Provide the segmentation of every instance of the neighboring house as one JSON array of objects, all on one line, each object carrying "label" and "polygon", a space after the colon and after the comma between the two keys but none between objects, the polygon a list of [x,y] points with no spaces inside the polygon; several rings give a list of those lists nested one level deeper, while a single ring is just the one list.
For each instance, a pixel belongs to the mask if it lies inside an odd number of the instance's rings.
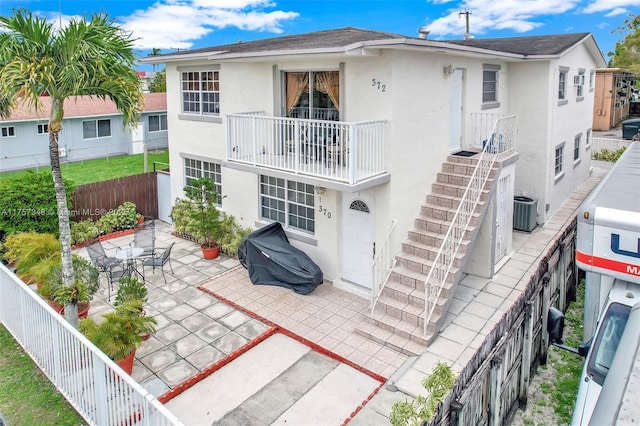
[{"label": "neighboring house", "polygon": [[[367,297],[375,296],[390,267],[381,255],[397,260],[370,319],[374,330],[361,332],[376,340],[392,331],[414,343],[425,344],[424,327],[432,335],[441,325],[457,282],[465,272],[490,277],[510,253],[514,193],[538,200],[533,222],[543,223],[589,174],[593,79],[588,77],[605,64],[594,38],[588,33],[501,39],[472,39],[446,42],[352,28],[345,28],[193,50],[143,59],[146,63],[166,65],[172,198],[179,197],[192,178],[210,176],[224,196],[220,207],[246,226],[257,228],[276,220],[283,224],[292,243],[310,255],[334,285]],[[459,229],[461,248],[436,292],[429,287],[429,314],[425,314],[425,282],[475,165],[468,165],[483,147],[500,153],[489,182],[478,189],[483,192],[480,204],[469,205],[470,224]],[[420,347],[394,345],[407,353],[420,353]]]},{"label": "neighboring house", "polygon": [[[71,97],[66,100],[64,106],[65,115],[62,124],[62,130],[59,135],[59,142],[61,161],[75,161],[116,155],[142,153],[144,143],[148,149],[164,148],[168,147],[166,93],[146,93],[144,97],[145,105],[137,126],[133,129],[123,127],[122,117],[112,102],[86,96]],[[41,97],[44,109],[39,115],[26,105],[20,105],[7,120],[0,120],[0,170],[4,171],[45,166],[50,164],[49,149],[48,120],[50,106],[50,96]]]},{"label": "neighboring house", "polygon": [[635,73],[618,68],[603,68],[596,70],[595,81],[595,95],[593,117],[593,130],[600,131],[607,131],[619,125],[621,121],[630,115],[630,104],[634,99],[633,87],[635,87],[636,79]]}]

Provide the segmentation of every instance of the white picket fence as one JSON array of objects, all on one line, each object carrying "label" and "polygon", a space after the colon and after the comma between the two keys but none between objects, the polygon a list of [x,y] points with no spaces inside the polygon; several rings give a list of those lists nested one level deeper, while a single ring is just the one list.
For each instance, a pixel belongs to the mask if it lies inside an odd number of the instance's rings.
[{"label": "white picket fence", "polygon": [[628,140],[617,139],[599,138],[592,138],[591,143],[591,158],[592,158],[605,149],[609,151],[614,152],[623,147],[628,147],[632,141]]},{"label": "white picket fence", "polygon": [[4,325],[43,372],[85,420],[89,424],[103,426],[116,426],[139,425],[146,426],[183,425],[180,421],[152,395],[135,381],[76,329],[71,326],[31,289],[6,267],[0,264],[0,322]]}]

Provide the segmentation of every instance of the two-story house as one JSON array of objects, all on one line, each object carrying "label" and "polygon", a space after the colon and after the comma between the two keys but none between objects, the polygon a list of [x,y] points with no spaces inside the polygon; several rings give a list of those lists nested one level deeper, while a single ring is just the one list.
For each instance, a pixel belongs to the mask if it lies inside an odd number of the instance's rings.
[{"label": "two-story house", "polygon": [[[144,143],[148,149],[167,148],[168,142],[166,93],[145,93],[143,110],[138,123],[133,129],[123,126],[122,116],[112,101],[88,96],[80,96],[68,98],[64,105],[65,114],[59,139],[61,161],[76,161],[117,155],[142,153]],[[50,164],[49,149],[48,119],[50,107],[50,97],[42,95],[43,112],[38,113],[27,105],[20,104],[8,119],[0,121],[0,170],[4,171],[45,166]]]},{"label": "two-story house", "polygon": [[192,178],[208,176],[215,180],[223,197],[220,208],[247,226],[257,228],[275,220],[283,224],[292,243],[310,255],[334,285],[373,299],[378,304],[370,319],[375,326],[422,344],[439,328],[457,281],[466,273],[490,276],[510,252],[514,193],[538,200],[533,222],[541,224],[588,175],[593,99],[593,72],[605,62],[592,36],[588,33],[499,39],[440,41],[353,28],[344,28],[192,50],[142,59],[146,63],[166,65],[172,199],[179,197]]}]

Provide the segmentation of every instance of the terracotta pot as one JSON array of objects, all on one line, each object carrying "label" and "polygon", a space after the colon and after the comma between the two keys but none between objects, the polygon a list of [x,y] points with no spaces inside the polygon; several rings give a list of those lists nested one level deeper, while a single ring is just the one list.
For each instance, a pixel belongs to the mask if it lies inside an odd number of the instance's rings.
[{"label": "terracotta pot", "polygon": [[[78,306],[78,318],[81,319],[86,319],[90,308],[90,304],[88,303],[79,303]],[[49,301],[49,304],[56,309],[58,313],[60,313],[64,318],[64,306],[60,305],[52,301]],[[54,304],[59,307],[57,310]]]},{"label": "terracotta pot", "polygon": [[205,245],[201,245],[201,247],[204,259],[214,259],[218,257],[219,255],[220,250],[220,246],[210,247]]},{"label": "terracotta pot", "polygon": [[135,351],[134,349],[131,353],[124,358],[119,360],[115,360],[116,364],[122,368],[127,374],[131,375],[132,373],[134,360],[135,358]]}]

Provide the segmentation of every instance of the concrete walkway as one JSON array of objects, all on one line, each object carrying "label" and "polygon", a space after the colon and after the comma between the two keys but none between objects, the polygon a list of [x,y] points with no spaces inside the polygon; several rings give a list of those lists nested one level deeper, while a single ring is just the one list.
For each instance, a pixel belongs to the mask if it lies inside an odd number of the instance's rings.
[{"label": "concrete walkway", "polygon": [[[447,361],[458,372],[469,361],[483,339],[522,291],[538,260],[560,230],[573,218],[580,203],[603,176],[604,171],[595,168],[594,173],[546,223],[531,233],[515,233],[513,254],[492,280],[468,275],[461,283],[452,304],[445,329],[420,357],[408,358],[355,334],[355,327],[368,309],[369,301],[324,283],[308,295],[299,295],[280,287],[253,285],[238,261],[223,256],[213,261],[203,260],[198,245],[173,236],[169,225],[157,221],[156,247],[164,247],[175,241],[172,256],[173,273],[165,266],[166,284],[159,270],[154,275],[148,267],[145,273],[149,294],[147,313],[158,320],[158,330],[137,352],[132,376],[159,399],[187,425],[229,424],[258,425],[276,424],[337,425],[346,423],[358,425],[388,425],[388,415],[394,402],[425,393],[420,383],[438,360]],[[90,315],[96,317],[113,308],[105,292],[92,302]],[[131,243],[132,235],[104,242],[108,254]],[[387,378],[398,391],[392,392],[383,384]]]}]

